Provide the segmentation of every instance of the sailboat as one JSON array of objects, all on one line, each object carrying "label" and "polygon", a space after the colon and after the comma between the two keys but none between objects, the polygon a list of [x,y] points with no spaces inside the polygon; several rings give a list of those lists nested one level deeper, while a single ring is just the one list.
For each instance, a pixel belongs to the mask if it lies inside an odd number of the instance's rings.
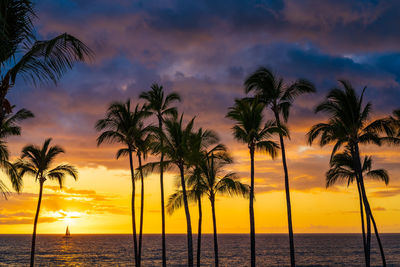
[{"label": "sailboat", "polygon": [[67,226],[66,230],[66,234],[62,237],[65,238],[71,238],[70,232],[68,226]]}]

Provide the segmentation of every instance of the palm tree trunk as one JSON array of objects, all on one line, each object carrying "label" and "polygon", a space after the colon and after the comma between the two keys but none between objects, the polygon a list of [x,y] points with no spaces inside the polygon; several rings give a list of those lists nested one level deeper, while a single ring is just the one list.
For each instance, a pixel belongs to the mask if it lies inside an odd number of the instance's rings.
[{"label": "palm tree trunk", "polygon": [[[366,211],[367,228],[367,239],[366,243],[367,247],[367,262],[366,266],[369,267],[370,265],[370,254],[371,246],[371,226],[370,213]],[[368,209],[366,205],[368,204],[364,204],[366,210]]]},{"label": "palm tree trunk", "polygon": [[370,265],[370,259],[371,237],[371,222],[370,213],[371,211],[367,197],[363,181],[363,176],[362,172],[360,156],[359,151],[358,144],[354,144],[353,158],[355,166],[355,168],[358,174],[360,185],[362,195],[366,214],[367,228],[367,234],[366,249],[367,253],[366,258],[366,266],[369,267]]},{"label": "palm tree trunk", "polygon": [[362,229],[363,245],[365,260],[367,260],[366,240],[365,232],[364,215],[363,208],[363,204],[361,192],[359,181],[357,179],[357,187],[359,196],[360,208],[361,221]]},{"label": "palm tree trunk", "polygon": [[213,222],[214,240],[214,247],[215,263],[215,267],[217,267],[219,266],[218,249],[217,229],[216,222],[215,202],[215,200],[214,195],[212,195],[211,200],[212,212]]},{"label": "palm tree trunk", "polygon": [[[288,170],[286,160],[286,156],[284,142],[282,134],[279,135],[282,157],[282,162],[284,170],[285,180],[285,192],[286,196],[287,212],[288,225],[289,237],[290,251],[291,267],[295,267],[295,253],[294,242],[293,229],[292,222],[291,203],[290,196],[289,181]],[[281,127],[279,116],[278,112],[274,112],[275,114],[277,125],[279,127]]]},{"label": "palm tree trunk", "polygon": [[43,187],[43,181],[40,181],[40,187],[39,196],[36,213],[35,215],[33,233],[32,238],[31,255],[30,262],[30,266],[33,267],[34,265],[35,249],[36,233],[37,225],[40,209],[42,197]]},{"label": "palm tree trunk", "polygon": [[181,183],[183,195],[184,205],[186,218],[187,224],[187,235],[188,255],[188,265],[189,267],[193,267],[193,249],[192,234],[191,221],[188,203],[186,188],[184,176],[184,168],[183,164],[179,165],[179,166],[181,177]]},{"label": "palm tree trunk", "polygon": [[[160,164],[160,181],[161,199],[161,203],[162,223],[162,267],[166,267],[166,246],[165,225],[165,210],[164,195],[163,166],[164,153],[162,152],[161,151]],[[162,119],[159,115],[159,127],[160,133],[162,130]],[[162,137],[160,141],[161,147],[163,146],[163,142]]]},{"label": "palm tree trunk", "polygon": [[139,267],[141,266],[141,261],[142,243],[143,225],[143,221],[144,203],[144,179],[142,169],[141,155],[140,153],[138,154],[139,168],[141,179],[141,202],[140,221],[139,239],[138,258]]},{"label": "palm tree trunk", "polygon": [[372,211],[370,211],[370,215],[372,223],[373,223],[375,235],[377,239],[381,255],[381,258],[383,267],[386,267],[386,262],[383,248],[376,224],[375,220],[373,216]]},{"label": "palm tree trunk", "polygon": [[382,244],[379,235],[375,220],[374,219],[367,197],[363,181],[363,179],[361,167],[361,161],[359,155],[359,150],[357,145],[356,144],[355,148],[358,170],[359,170],[359,174],[361,173],[359,180],[360,185],[359,186],[364,196],[364,203],[366,211],[366,214],[368,209],[367,224],[367,229],[369,223],[369,236],[367,233],[367,249],[368,253],[367,258],[369,262],[370,260],[370,253],[371,225],[370,227],[371,221],[372,221],[374,228],[375,235],[377,239],[380,251],[382,263],[383,266],[386,266],[386,261]]},{"label": "palm tree trunk", "polygon": [[135,265],[136,267],[140,266],[138,265],[137,246],[136,225],[135,210],[135,189],[134,170],[133,163],[132,152],[133,151],[129,150],[130,172],[131,171],[132,190],[131,203],[132,223],[133,234],[134,250]]},{"label": "palm tree trunk", "polygon": [[201,199],[199,196],[197,200],[198,204],[199,215],[198,222],[198,229],[197,246],[197,267],[200,267],[201,249],[201,243],[202,225],[202,214]]},{"label": "palm tree trunk", "polygon": [[251,166],[251,176],[250,197],[249,205],[250,221],[250,236],[251,256],[251,267],[255,267],[256,266],[255,245],[255,227],[254,212],[254,208],[253,204],[254,200],[254,149],[255,151],[254,146],[253,144],[250,148]]}]

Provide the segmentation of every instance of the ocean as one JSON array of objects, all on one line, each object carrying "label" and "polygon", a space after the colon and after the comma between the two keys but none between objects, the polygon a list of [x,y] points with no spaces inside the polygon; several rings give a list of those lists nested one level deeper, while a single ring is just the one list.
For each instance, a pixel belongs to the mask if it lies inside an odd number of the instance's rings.
[{"label": "ocean", "polygon": [[[37,266],[133,266],[133,253],[132,236],[127,234],[117,235],[112,234],[106,235],[82,235],[78,234],[69,239],[65,239],[60,235],[37,235],[35,262]],[[296,262],[298,266],[363,266],[364,262],[362,244],[362,236],[358,234],[295,234]],[[288,237],[284,234],[257,234],[256,239],[256,252],[257,266],[289,266],[289,258]],[[249,236],[245,234],[219,234],[219,246],[220,266],[249,266],[250,251],[249,246]],[[0,235],[0,266],[25,266],[29,264],[31,235]],[[167,234],[167,266],[185,266],[187,257],[186,242],[186,236],[179,234]],[[143,238],[143,247],[142,266],[161,266],[161,235],[146,234]],[[387,260],[388,266],[400,266],[400,234],[382,234],[382,240]],[[202,238],[201,261],[202,266],[212,266],[214,261],[213,254],[213,238],[211,234],[204,234]],[[381,262],[377,244],[373,238],[371,260],[372,266],[381,266]],[[194,258],[196,262],[196,235],[194,235]]]}]

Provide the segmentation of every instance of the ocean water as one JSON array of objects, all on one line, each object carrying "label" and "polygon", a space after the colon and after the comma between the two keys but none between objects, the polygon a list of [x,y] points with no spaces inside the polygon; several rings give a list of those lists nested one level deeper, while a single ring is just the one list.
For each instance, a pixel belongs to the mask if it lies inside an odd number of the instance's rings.
[{"label": "ocean water", "polygon": [[[37,235],[35,261],[37,266],[133,266],[133,248],[131,235],[74,235],[69,239],[65,239],[60,235]],[[298,266],[363,266],[362,236],[357,234],[295,234],[296,260]],[[257,266],[289,266],[288,236],[283,234],[257,234],[256,239],[256,248]],[[220,234],[219,238],[220,266],[249,266],[249,236],[244,234]],[[31,239],[31,235],[0,235],[0,266],[27,266],[29,262]],[[168,266],[185,266],[187,257],[186,242],[186,235],[169,235],[167,237],[167,254]],[[143,266],[161,266],[161,235],[143,235],[143,254],[142,258]],[[400,266],[400,234],[382,234],[382,240],[387,260],[388,266]],[[213,254],[213,236],[205,233],[202,237],[201,266],[212,266],[214,261]],[[381,264],[377,243],[373,239],[372,266],[380,266]],[[197,247],[196,235],[194,235],[194,246]],[[196,259],[196,250],[193,257]]]}]

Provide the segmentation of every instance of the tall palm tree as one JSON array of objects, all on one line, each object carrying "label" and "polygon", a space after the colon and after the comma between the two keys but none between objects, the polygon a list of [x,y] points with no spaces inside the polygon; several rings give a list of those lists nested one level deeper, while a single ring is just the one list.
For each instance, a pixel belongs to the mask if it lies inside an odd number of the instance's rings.
[{"label": "tall palm tree", "polygon": [[[199,159],[199,152],[211,145],[215,144],[218,140],[212,131],[204,131],[200,138],[193,132],[194,118],[192,119],[184,126],[183,121],[183,114],[179,119],[175,116],[164,121],[165,131],[157,133],[162,136],[163,142],[162,147],[159,141],[153,144],[153,149],[155,154],[163,153],[165,157],[163,168],[173,165],[178,168],[180,176],[180,185],[182,189],[183,198],[187,227],[188,260],[188,266],[193,267],[193,248],[191,220],[188,203],[188,198],[185,180],[185,170],[195,165],[194,163]],[[151,166],[160,166],[159,162],[151,164]]]},{"label": "tall palm tree", "polygon": [[27,174],[35,177],[35,181],[39,181],[40,188],[39,192],[39,196],[35,218],[33,231],[31,252],[30,265],[32,267],[34,266],[36,232],[41,203],[44,182],[47,180],[56,180],[61,189],[62,187],[66,176],[68,175],[76,180],[78,177],[78,171],[74,166],[67,164],[62,164],[52,168],[52,164],[57,156],[65,151],[59,146],[50,146],[51,138],[48,139],[46,139],[42,147],[34,145],[27,145],[22,150],[21,159],[17,161],[16,166],[20,173],[21,178],[22,177]]},{"label": "tall palm tree", "polygon": [[235,180],[236,174],[232,172],[225,174],[223,168],[227,165],[233,162],[232,158],[227,154],[224,148],[219,150],[219,152],[214,149],[204,154],[203,160],[199,161],[200,176],[199,174],[200,179],[195,177],[190,177],[187,184],[200,187],[208,197],[210,201],[212,211],[213,227],[214,247],[215,267],[219,266],[218,248],[217,227],[216,218],[215,201],[217,195],[227,195],[231,196],[238,195],[245,197],[249,197],[249,186],[243,184],[239,181]]},{"label": "tall palm tree", "polygon": [[[22,180],[12,163],[9,162],[9,153],[7,145],[5,139],[11,136],[19,136],[21,133],[21,128],[19,124],[23,120],[34,117],[33,113],[25,109],[21,109],[14,114],[10,113],[5,115],[0,122],[0,167],[7,175],[11,182],[11,184],[15,191],[20,192],[22,185]],[[6,199],[7,197],[8,189],[0,179],[0,192]]]},{"label": "tall palm tree", "polygon": [[[191,181],[190,187],[186,192],[186,196],[187,200],[197,202],[199,214],[198,223],[197,246],[197,266],[200,266],[201,250],[202,214],[202,206],[201,199],[207,189],[202,181],[201,171],[199,167],[199,163],[203,158],[203,156],[206,152],[207,147],[218,142],[219,140],[217,135],[213,131],[200,129],[196,132],[190,133],[188,144],[188,152],[186,158],[186,167],[188,175],[185,178],[185,185],[188,181],[187,180]],[[170,196],[167,206],[167,211],[171,214],[177,209],[184,205],[184,195],[183,190],[178,189],[176,192]],[[218,151],[224,146],[217,145],[210,151]],[[177,187],[181,187],[180,183]]]},{"label": "tall palm tree", "polygon": [[[142,166],[142,158],[145,160],[153,142],[153,136],[149,133],[153,130],[151,125],[145,127],[141,121],[135,128],[135,132],[133,133],[134,139],[134,143],[136,147],[136,153],[138,160],[138,170],[141,182],[141,203],[140,220],[139,237],[138,258],[139,266],[141,266],[142,244],[143,227],[144,203],[144,178]],[[144,107],[141,112],[146,112],[146,113],[145,116],[151,115],[145,111]]]},{"label": "tall palm tree", "polygon": [[132,225],[134,248],[135,266],[140,266],[137,243],[135,209],[135,179],[133,161],[133,153],[137,151],[135,140],[138,126],[146,116],[148,113],[137,105],[134,110],[131,110],[131,103],[129,99],[124,103],[122,102],[115,102],[110,105],[107,111],[105,118],[98,121],[95,126],[97,131],[101,132],[100,136],[97,139],[97,144],[98,146],[105,142],[112,143],[118,143],[125,146],[117,152],[117,159],[121,156],[128,154],[129,158],[132,187],[131,203],[132,221]]},{"label": "tall palm tree", "polygon": [[[330,170],[326,174],[326,186],[329,187],[334,185],[338,181],[343,180],[347,181],[347,187],[355,181],[357,181],[357,173],[355,169],[350,151],[347,149],[342,153],[338,153],[333,156],[330,162]],[[371,178],[376,180],[383,181],[387,185],[389,182],[389,175],[385,169],[376,169],[372,170],[372,156],[365,156],[362,166],[362,171],[365,177]],[[364,247],[366,246],[365,242],[365,231],[363,209],[363,203],[361,190],[360,183],[357,183],[358,195],[359,195],[360,209],[363,237],[363,241]],[[373,224],[375,233],[378,243],[382,257],[382,261],[384,266],[386,265],[383,248],[375,221],[371,210],[370,214]]]},{"label": "tall palm tree", "polygon": [[268,153],[273,159],[276,155],[279,147],[275,142],[270,140],[273,134],[283,132],[272,122],[263,123],[263,110],[265,106],[263,103],[259,102],[257,98],[251,100],[245,99],[236,99],[234,106],[230,108],[227,117],[233,120],[235,124],[233,128],[232,127],[234,138],[240,142],[247,144],[250,153],[251,167],[250,178],[251,178],[249,207],[250,219],[250,233],[251,255],[251,266],[255,267],[256,263],[255,250],[255,230],[254,209],[253,205],[254,199],[254,159],[255,151],[257,150]]},{"label": "tall palm tree", "polygon": [[192,169],[189,176],[188,181],[188,186],[190,187],[191,191],[195,193],[196,198],[199,208],[198,238],[197,240],[198,244],[197,251],[197,266],[200,267],[201,247],[201,225],[202,220],[201,199],[203,195],[207,193],[207,187],[203,180],[201,167],[201,163],[205,160],[205,156],[209,153],[221,151],[225,151],[225,146],[218,144],[211,149],[207,152],[208,146],[212,144],[216,144],[220,140],[215,132],[208,130],[203,130],[201,127],[198,131],[192,134],[192,141],[190,142],[192,151],[190,160]]},{"label": "tall palm tree", "polygon": [[[349,82],[341,80],[339,81],[343,88],[333,88],[328,94],[325,100],[315,108],[315,113],[322,112],[327,113],[330,117],[327,123],[319,123],[313,126],[307,134],[309,144],[311,144],[320,136],[320,146],[324,146],[328,144],[334,144],[331,158],[339,151],[342,146],[346,146],[349,150],[353,161],[353,165],[357,174],[356,178],[359,183],[366,215],[367,231],[365,251],[365,257],[366,265],[370,266],[371,212],[369,202],[365,191],[359,146],[361,144],[374,144],[379,146],[384,142],[389,141],[393,142],[394,138],[388,139],[382,135],[388,132],[387,129],[392,129],[390,124],[387,120],[382,119],[371,122],[369,121],[372,103],[363,104],[363,99],[365,87],[360,97]],[[384,262],[384,255],[382,254],[382,261]]]},{"label": "tall palm tree", "polygon": [[[310,82],[303,79],[299,79],[293,83],[289,84],[285,83],[283,79],[275,76],[272,71],[264,67],[260,67],[245,80],[244,84],[246,93],[254,92],[260,101],[264,103],[266,108],[270,108],[274,115],[278,127],[280,128],[282,119],[285,123],[288,121],[290,109],[296,97],[302,94],[315,92],[315,86]],[[282,163],[284,171],[285,189],[287,209],[288,226],[290,250],[291,267],[295,267],[295,253],[292,220],[288,169],[286,159],[286,154],[284,140],[282,134],[279,135],[282,158]]]},{"label": "tall palm tree", "polygon": [[[163,123],[166,117],[173,116],[177,116],[177,108],[169,106],[176,101],[181,101],[180,96],[176,93],[171,93],[165,96],[164,97],[164,92],[163,87],[157,84],[153,84],[150,91],[140,93],[140,98],[146,100],[146,104],[147,110],[153,113],[157,117],[158,121],[158,129],[161,133],[163,130]],[[165,153],[161,152],[160,159],[160,177],[161,205],[162,227],[162,263],[163,267],[166,267],[166,249],[165,226],[165,215],[164,192],[164,180],[163,176],[164,172],[163,164],[164,158],[164,154]],[[159,140],[161,147],[163,144],[163,140],[161,137]]]},{"label": "tall palm tree", "polygon": [[[160,150],[167,158],[170,161],[179,168],[183,199],[186,219],[187,227],[188,260],[188,266],[193,267],[193,247],[192,236],[191,221],[188,203],[185,181],[185,164],[187,164],[187,159],[190,155],[190,143],[193,127],[194,121],[194,117],[185,127],[183,124],[183,114],[178,121],[177,117],[172,118],[165,121],[166,134],[163,137],[164,142]],[[158,134],[162,134],[161,132]]]},{"label": "tall palm tree", "polygon": [[49,40],[36,40],[35,28],[32,22],[36,17],[32,1],[28,0],[2,0],[0,4],[0,41],[1,45],[0,50],[0,118],[11,111],[11,106],[6,97],[7,93],[14,85],[17,77],[20,76],[25,80],[32,82],[35,84],[39,82],[52,82],[56,83],[67,70],[71,68],[75,62],[85,61],[93,55],[92,51],[82,42],[73,36],[66,33],[61,34]]}]

